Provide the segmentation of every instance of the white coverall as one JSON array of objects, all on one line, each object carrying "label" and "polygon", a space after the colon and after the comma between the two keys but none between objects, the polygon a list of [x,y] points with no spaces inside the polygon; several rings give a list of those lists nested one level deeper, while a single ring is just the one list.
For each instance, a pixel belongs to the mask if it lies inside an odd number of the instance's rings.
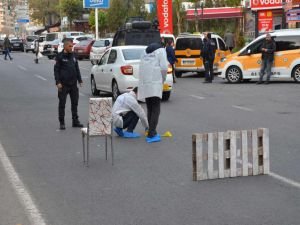
[{"label": "white coverall", "polygon": [[125,114],[130,111],[131,111],[135,112],[140,119],[142,123],[142,125],[146,128],[148,128],[148,122],[145,113],[143,109],[139,104],[137,100],[136,95],[133,91],[128,92],[130,93],[125,93],[119,96],[116,100],[113,106],[112,111],[113,122],[114,126],[121,128],[123,128],[123,119],[121,115],[120,114],[126,115]]}]

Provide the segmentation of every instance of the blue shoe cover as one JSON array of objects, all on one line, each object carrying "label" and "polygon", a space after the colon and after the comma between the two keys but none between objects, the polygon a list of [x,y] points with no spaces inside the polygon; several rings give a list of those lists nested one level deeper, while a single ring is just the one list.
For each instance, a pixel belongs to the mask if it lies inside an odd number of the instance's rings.
[{"label": "blue shoe cover", "polygon": [[147,137],[146,140],[147,143],[160,142],[161,140],[161,138],[159,134],[155,135],[154,137],[150,138]]},{"label": "blue shoe cover", "polygon": [[124,133],[124,138],[139,138],[140,136],[140,134],[134,132],[130,132],[126,131]]},{"label": "blue shoe cover", "polygon": [[114,127],[114,131],[119,135],[117,136],[123,137],[124,135],[122,128],[116,127],[115,129]]}]

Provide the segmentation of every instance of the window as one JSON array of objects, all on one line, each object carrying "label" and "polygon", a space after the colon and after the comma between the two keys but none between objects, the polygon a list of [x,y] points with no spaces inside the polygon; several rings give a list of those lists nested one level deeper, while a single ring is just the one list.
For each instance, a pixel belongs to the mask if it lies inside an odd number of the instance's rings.
[{"label": "window", "polygon": [[105,47],[105,43],[104,40],[97,40],[99,41],[95,41],[93,45],[93,47]]},{"label": "window", "polygon": [[142,55],[145,50],[143,48],[139,48],[137,49],[123,49],[122,52],[125,60],[136,60],[140,59]]},{"label": "window", "polygon": [[184,50],[190,48],[188,49],[194,50],[198,50],[202,48],[203,43],[201,38],[179,38],[181,39],[177,39],[176,44],[176,50]]},{"label": "window", "polygon": [[216,51],[218,48],[217,42],[216,38],[213,38],[211,39],[215,46]]},{"label": "window", "polygon": [[261,47],[263,43],[264,39],[261,39],[256,42],[247,47],[240,55],[242,56],[243,55],[247,55],[249,50],[250,50],[250,54],[257,54],[261,53]]},{"label": "window", "polygon": [[278,36],[280,37],[275,37],[276,47],[276,51],[282,51],[291,50],[300,49],[300,37],[298,36]]},{"label": "window", "polygon": [[117,58],[117,51],[113,49],[112,49],[108,58],[108,60],[107,64],[111,64],[115,63],[115,62]]},{"label": "window", "polygon": [[219,49],[225,51],[226,50],[226,46],[224,42],[219,38],[217,39],[219,44]]},{"label": "window", "polygon": [[99,63],[99,65],[103,65],[106,64],[108,58],[109,52],[108,50],[102,57]]}]

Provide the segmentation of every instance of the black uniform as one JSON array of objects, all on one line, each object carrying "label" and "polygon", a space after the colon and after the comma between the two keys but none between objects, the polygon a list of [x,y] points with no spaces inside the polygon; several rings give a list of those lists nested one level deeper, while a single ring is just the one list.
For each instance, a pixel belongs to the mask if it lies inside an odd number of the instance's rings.
[{"label": "black uniform", "polygon": [[208,38],[207,40],[206,37],[203,41],[203,46],[201,50],[201,57],[202,57],[205,70],[205,74],[206,82],[212,82],[213,78],[214,80],[213,63],[214,63],[216,47],[213,41],[210,41],[212,40]]},{"label": "black uniform", "polygon": [[79,91],[77,86],[77,82],[82,83],[82,80],[77,60],[74,54],[70,53],[60,52],[56,58],[56,63],[54,66],[54,73],[55,77],[56,85],[61,83],[63,88],[58,90],[59,105],[58,110],[59,116],[59,120],[60,124],[64,124],[65,110],[66,99],[68,94],[70,95],[73,124],[79,124],[77,108],[78,104],[79,96]]}]

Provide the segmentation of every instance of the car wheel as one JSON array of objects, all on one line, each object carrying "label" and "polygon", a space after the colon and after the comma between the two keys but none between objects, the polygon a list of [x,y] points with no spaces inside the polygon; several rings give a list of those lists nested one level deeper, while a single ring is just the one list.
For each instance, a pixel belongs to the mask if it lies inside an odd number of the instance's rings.
[{"label": "car wheel", "polygon": [[175,70],[175,75],[177,78],[181,78],[182,76],[182,72],[176,71]]},{"label": "car wheel", "polygon": [[93,96],[97,96],[100,95],[100,91],[97,89],[95,80],[93,76],[91,78],[91,91]]},{"label": "car wheel", "polygon": [[242,79],[242,72],[239,67],[235,66],[232,66],[228,68],[226,72],[226,77],[229,83],[239,83]]},{"label": "car wheel", "polygon": [[116,81],[113,81],[112,86],[112,90],[113,100],[115,101],[120,94],[117,83]]},{"label": "car wheel", "polygon": [[162,99],[164,101],[168,101],[170,97],[171,92],[169,91],[167,92],[163,92]]},{"label": "car wheel", "polygon": [[297,65],[293,70],[292,75],[295,81],[296,82],[300,82],[300,65]]}]

